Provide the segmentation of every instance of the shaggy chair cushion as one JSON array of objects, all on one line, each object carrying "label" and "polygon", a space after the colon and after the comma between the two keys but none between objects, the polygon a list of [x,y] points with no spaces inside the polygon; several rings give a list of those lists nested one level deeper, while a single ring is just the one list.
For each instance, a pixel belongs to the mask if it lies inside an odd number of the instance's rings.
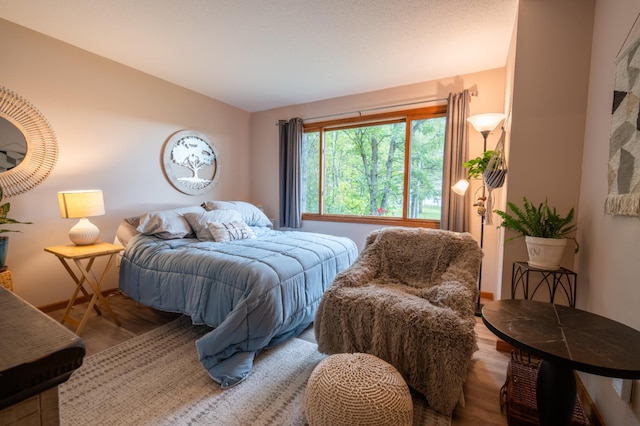
[{"label": "shaggy chair cushion", "polygon": [[410,386],[425,396],[430,406],[441,413],[450,414],[458,404],[464,405],[463,386],[474,353],[478,348],[476,342],[474,309],[478,294],[477,283],[482,253],[478,245],[469,234],[418,228],[389,227],[374,231],[369,235],[362,251],[354,263],[338,275],[321,300],[315,319],[315,331],[320,351],[328,354],[361,352],[374,355],[393,365],[402,375]]}]

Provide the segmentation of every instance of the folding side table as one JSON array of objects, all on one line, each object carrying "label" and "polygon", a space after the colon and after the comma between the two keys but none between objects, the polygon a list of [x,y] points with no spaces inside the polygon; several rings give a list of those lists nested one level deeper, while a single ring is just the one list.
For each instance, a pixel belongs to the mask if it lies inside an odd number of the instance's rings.
[{"label": "folding side table", "polygon": [[[101,295],[101,287],[109,270],[114,262],[116,255],[124,249],[121,245],[99,242],[94,244],[82,246],[72,245],[66,245],[47,247],[44,250],[55,255],[63,265],[76,284],[73,294],[64,312],[61,323],[68,322],[76,327],[76,334],[80,334],[86,323],[91,310],[95,309],[100,316],[100,310],[96,305],[96,301],[106,311],[116,324],[120,326],[120,321],[109,306],[107,300]],[[85,297],[91,296],[84,287],[86,281],[93,293],[90,299],[88,307],[80,321],[70,316],[70,311],[81,291]],[[107,263],[99,279],[95,278],[91,271],[95,260],[103,256],[108,256]],[[72,260],[81,275],[76,275],[70,264]]]}]

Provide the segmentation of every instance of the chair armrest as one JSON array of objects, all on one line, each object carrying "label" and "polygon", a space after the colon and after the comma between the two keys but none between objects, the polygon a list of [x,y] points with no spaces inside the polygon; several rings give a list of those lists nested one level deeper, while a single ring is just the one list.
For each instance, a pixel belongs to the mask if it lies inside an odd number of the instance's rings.
[{"label": "chair armrest", "polygon": [[439,278],[439,283],[452,282],[457,282],[465,286],[475,294],[471,298],[477,298],[477,291],[480,266],[481,256],[474,256],[469,258],[463,259],[450,264],[446,270]]},{"label": "chair armrest", "polygon": [[331,286],[356,287],[363,286],[369,284],[375,277],[376,271],[361,262],[355,262],[347,268],[336,275]]},{"label": "chair armrest", "polygon": [[435,306],[449,308],[464,316],[473,316],[475,311],[475,304],[477,296],[477,289],[475,292],[469,289],[467,285],[458,281],[447,281],[423,290],[422,289],[420,296]]},{"label": "chair armrest", "polygon": [[351,265],[336,275],[332,284],[332,286],[338,286],[355,287],[367,285],[379,275],[380,265],[380,259],[376,256],[368,252],[363,251]]}]

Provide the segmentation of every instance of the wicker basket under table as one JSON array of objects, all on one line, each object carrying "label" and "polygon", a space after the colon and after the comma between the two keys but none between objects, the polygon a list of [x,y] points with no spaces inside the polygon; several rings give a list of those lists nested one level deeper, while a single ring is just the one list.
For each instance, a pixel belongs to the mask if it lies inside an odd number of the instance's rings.
[{"label": "wicker basket under table", "polygon": [[[535,426],[539,424],[536,402],[536,381],[538,365],[537,363],[521,360],[513,356],[508,365],[507,372],[507,378],[500,392],[500,398],[501,406],[506,409],[506,413],[509,426]],[[585,416],[580,400],[576,399],[571,426],[578,426],[589,425],[589,421]]]},{"label": "wicker basket under table", "polygon": [[1,286],[11,291],[13,291],[13,285],[11,273],[7,266],[2,268],[0,268],[0,286]]}]

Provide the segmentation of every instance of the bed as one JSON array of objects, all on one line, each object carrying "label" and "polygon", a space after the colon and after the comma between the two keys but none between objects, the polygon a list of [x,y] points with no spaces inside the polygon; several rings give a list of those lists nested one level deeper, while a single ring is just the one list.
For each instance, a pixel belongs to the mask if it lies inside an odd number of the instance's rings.
[{"label": "bed", "polygon": [[272,230],[270,221],[259,208],[249,203],[238,201],[211,201],[197,206],[151,212],[138,217],[122,220],[115,239],[126,247],[120,260],[119,287],[125,294],[140,303],[156,309],[188,315],[194,324],[205,324],[213,328],[210,332],[196,341],[199,359],[211,378],[220,384],[223,389],[239,384],[251,371],[254,358],[260,350],[276,345],[299,334],[312,323],[320,300],[324,292],[331,284],[336,274],[350,265],[358,255],[355,243],[348,238],[315,233]]}]

